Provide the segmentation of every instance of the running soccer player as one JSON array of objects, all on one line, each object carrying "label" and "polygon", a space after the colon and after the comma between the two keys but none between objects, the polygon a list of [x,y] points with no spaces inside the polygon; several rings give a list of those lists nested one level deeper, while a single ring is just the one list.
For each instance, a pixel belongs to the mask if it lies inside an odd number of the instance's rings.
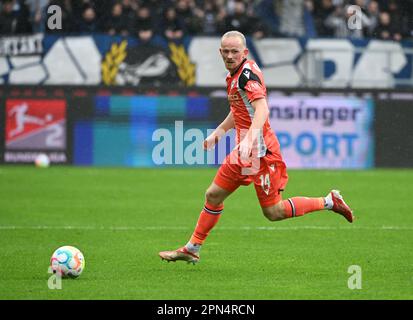
[{"label": "running soccer player", "polygon": [[331,210],[341,215],[351,223],[354,218],[352,210],[344,201],[339,191],[333,190],[325,197],[312,198],[304,197],[294,197],[283,201],[281,194],[287,183],[288,177],[285,164],[282,157],[278,140],[271,128],[268,119],[269,112],[266,100],[266,89],[262,73],[255,61],[247,60],[248,52],[245,36],[237,31],[230,31],[222,35],[220,52],[226,68],[229,72],[226,78],[228,98],[230,106],[230,110],[228,116],[204,142],[204,150],[212,149],[219,140],[230,128],[235,128],[237,145],[234,149],[225,159],[218,171],[212,183],[206,191],[205,204],[189,242],[184,246],[176,250],[159,252],[159,256],[164,260],[171,261],[183,260],[194,264],[199,261],[200,249],[212,228],[216,225],[224,208],[224,200],[240,186],[253,183],[264,215],[271,221],[276,221],[299,216],[324,209]]}]

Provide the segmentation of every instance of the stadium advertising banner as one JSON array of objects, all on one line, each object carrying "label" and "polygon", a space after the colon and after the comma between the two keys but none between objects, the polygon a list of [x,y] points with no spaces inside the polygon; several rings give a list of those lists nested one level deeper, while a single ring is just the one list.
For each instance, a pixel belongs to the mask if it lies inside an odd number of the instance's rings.
[{"label": "stadium advertising banner", "polygon": [[[170,42],[159,36],[155,36],[150,42],[144,44],[134,37],[124,37],[100,35],[64,36],[38,34],[29,36],[0,37],[0,84],[22,85],[20,84],[69,85],[90,86],[88,85],[129,86],[146,85],[152,87],[160,87],[166,83],[184,87],[214,87],[224,85],[224,80],[227,72],[219,55],[220,37],[185,37],[180,43]],[[263,72],[267,86],[291,88],[295,87],[352,88],[393,88],[403,84],[410,84],[413,77],[413,42],[408,40],[399,42],[375,40],[296,38],[268,38],[259,40],[248,38],[247,42],[250,52],[249,57],[255,60]]]},{"label": "stadium advertising banner", "polygon": [[[216,124],[211,119],[210,99],[205,96],[167,96],[161,95],[155,96],[133,95],[129,96],[115,95],[104,95],[98,94],[92,99],[93,113],[90,117],[85,117],[74,121],[73,130],[73,165],[150,167],[157,166],[205,164],[205,153],[202,148],[202,142],[210,128],[214,128]],[[198,148],[192,149],[193,145]]]},{"label": "stadium advertising banner", "polygon": [[338,97],[284,97],[270,96],[268,100],[270,112],[270,122],[278,137],[286,164],[290,168],[371,168],[374,164],[373,118],[374,108],[373,100],[369,99]]},{"label": "stadium advertising banner", "polygon": [[40,153],[47,153],[52,163],[67,163],[66,146],[66,101],[61,99],[50,100],[44,99],[7,99],[5,102],[5,140],[4,163],[33,163],[36,156]]},{"label": "stadium advertising banner", "polygon": [[[74,121],[73,164],[77,165],[132,166],[160,166],[219,165],[225,156],[235,145],[233,135],[223,139],[211,154],[204,152],[202,148],[202,141],[216,126],[222,119],[221,115],[216,119],[214,108],[222,109],[226,102],[223,98],[215,102],[206,96],[141,96],[97,95],[94,99],[94,111],[91,117]],[[290,168],[352,168],[356,169],[369,168],[374,165],[374,151],[373,124],[374,102],[370,99],[336,96],[316,97],[284,97],[270,95],[268,100],[270,112],[270,122],[279,139],[285,161]]]}]

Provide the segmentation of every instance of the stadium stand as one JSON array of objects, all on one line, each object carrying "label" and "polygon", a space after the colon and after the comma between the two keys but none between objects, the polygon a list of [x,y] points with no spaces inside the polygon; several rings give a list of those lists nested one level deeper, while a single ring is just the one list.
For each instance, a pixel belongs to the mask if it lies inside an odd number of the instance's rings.
[{"label": "stadium stand", "polygon": [[[339,0],[261,0],[252,1],[232,0],[170,0],[166,1],[142,0],[13,0],[2,0],[0,6],[0,35],[24,34],[40,32],[57,33],[103,33],[111,35],[138,35],[139,30],[149,30],[168,39],[180,38],[184,35],[218,35],[230,29],[237,29],[254,38],[275,36],[338,37],[391,39],[396,41],[413,37],[413,0],[357,0],[353,1]],[[51,5],[57,5],[62,9],[63,25],[62,30],[50,30],[46,28],[47,8]],[[353,31],[346,27],[349,11],[351,5],[358,5],[362,11],[363,29]]]}]

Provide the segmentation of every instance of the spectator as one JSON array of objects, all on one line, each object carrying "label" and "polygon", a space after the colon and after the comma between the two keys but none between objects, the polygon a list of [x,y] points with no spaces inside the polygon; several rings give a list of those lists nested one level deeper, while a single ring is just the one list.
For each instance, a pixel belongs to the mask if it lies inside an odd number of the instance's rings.
[{"label": "spectator", "polygon": [[[371,18],[365,8],[365,0],[356,0],[355,3],[361,10],[361,11],[354,10],[350,5],[345,6],[344,8],[340,6],[336,7],[335,11],[326,18],[325,23],[326,27],[333,30],[333,35],[340,38],[344,37],[359,38],[363,38],[368,35],[370,30],[372,30],[377,26],[377,22],[373,15]],[[349,26],[350,19],[355,18],[361,18],[359,26],[355,25],[352,27],[351,25]],[[374,10],[374,5],[372,7]]]},{"label": "spectator", "polygon": [[250,29],[249,34],[255,39],[260,39],[266,37],[268,37],[271,33],[270,29],[264,21],[262,17],[255,14],[255,9],[253,6],[249,6],[247,10],[247,14],[248,16]]},{"label": "spectator", "polygon": [[29,8],[30,14],[30,20],[32,24],[32,28],[34,33],[44,32],[45,30],[46,21],[47,13],[47,8],[49,4],[49,0],[26,0],[26,3]]},{"label": "spectator", "polygon": [[[74,17],[78,18],[79,16],[80,18],[84,10],[85,6],[94,6],[94,4],[93,0],[70,0],[71,7]],[[109,1],[113,2],[110,0],[100,0],[102,1],[101,5],[102,5],[107,9],[109,9],[108,12],[110,11],[110,7],[108,7],[108,1]],[[64,0],[60,2],[65,2]]]},{"label": "spectator", "polygon": [[368,3],[366,13],[370,21],[370,23],[365,29],[365,35],[369,37],[372,37],[375,29],[378,25],[379,21],[379,14],[380,14],[378,2],[374,0],[372,0]]},{"label": "spectator", "polygon": [[13,11],[13,6],[14,4],[12,0],[8,0],[10,1],[4,1],[0,12],[0,34],[4,35],[9,34],[13,34],[17,33],[17,28],[18,18]]},{"label": "spectator", "polygon": [[202,32],[202,20],[204,15],[203,11],[197,8],[193,0],[178,0],[175,8],[178,19],[183,23],[185,29],[190,35],[194,35],[198,34]]},{"label": "spectator", "polygon": [[138,39],[139,39],[141,44],[145,44],[150,43],[154,36],[154,31],[151,29],[140,29],[138,32]]},{"label": "spectator", "polygon": [[247,15],[245,6],[244,2],[240,1],[235,1],[233,8],[233,13],[226,16],[224,20],[224,30],[221,30],[221,34],[231,30],[236,30],[246,35],[250,35],[251,31],[250,26],[249,19]]},{"label": "spectator", "polygon": [[157,1],[159,0],[141,0],[141,5],[146,7],[149,9],[152,20],[156,26],[160,26],[161,25],[164,18],[164,14],[167,8],[173,7],[173,3],[169,0]]},{"label": "spectator", "polygon": [[150,12],[149,8],[145,6],[142,6],[136,10],[136,17],[133,25],[133,29],[131,30],[130,34],[134,35],[138,35],[141,31],[146,31],[150,30],[153,36],[155,30],[154,25]]},{"label": "spectator", "polygon": [[77,31],[81,33],[94,33],[100,31],[99,29],[95,11],[93,7],[90,5],[86,5],[82,13],[82,16],[78,23],[77,27]]},{"label": "spectator", "polygon": [[[137,11],[140,7],[145,7],[149,12],[153,34],[158,32],[171,39],[182,38],[184,34],[195,35],[217,35],[229,30],[235,29],[255,38],[280,35],[289,36],[312,36],[327,37],[331,36],[342,37],[365,37],[377,36],[377,30],[385,32],[381,35],[386,37],[386,29],[394,30],[393,41],[404,37],[413,37],[413,0],[256,0],[252,1],[242,0],[75,0],[0,0],[0,31],[6,34],[16,34],[36,32],[70,33],[74,31],[87,32],[106,32],[111,35],[120,34],[138,36]],[[362,30],[354,31],[346,30],[345,22],[349,17],[345,5],[355,4],[362,8]],[[47,9],[48,5],[55,4],[62,8],[63,20],[61,30],[48,30],[47,25]],[[391,26],[378,25],[380,19],[386,21],[386,17],[379,18],[382,10],[390,15]]]},{"label": "spectator", "polygon": [[[275,2],[272,0],[260,0],[255,6],[254,10],[260,19],[265,25],[269,33],[269,35],[278,35],[279,33],[279,19],[277,13],[276,15]],[[306,0],[311,2],[311,6],[313,4],[312,0]]]},{"label": "spectator", "polygon": [[314,22],[317,32],[318,35],[323,37],[324,36],[333,36],[334,34],[334,30],[326,25],[325,22],[326,18],[335,12],[335,7],[333,4],[332,0],[313,0],[315,1],[314,8]]},{"label": "spectator", "polygon": [[369,36],[376,27],[377,27],[379,19],[379,10],[377,1],[371,0],[368,2],[365,0],[355,0],[355,4],[361,8],[361,23],[362,27],[361,34],[357,34],[356,37],[364,37]]},{"label": "spectator", "polygon": [[33,30],[31,21],[30,16],[30,9],[27,4],[25,0],[16,0],[14,5],[18,15],[18,33],[23,33],[27,34],[28,33],[32,33]]},{"label": "spectator", "polygon": [[391,40],[400,41],[402,37],[401,36],[400,30],[396,29],[398,28],[392,24],[391,17],[389,13],[387,12],[381,12],[380,14],[378,27],[375,29],[374,33],[377,38],[384,40]]},{"label": "spectator", "polygon": [[129,18],[133,19],[135,17],[135,13],[138,8],[139,8],[138,3],[136,0],[122,0],[121,5],[122,3],[123,11],[124,15]]},{"label": "spectator", "polygon": [[388,10],[392,24],[393,28],[399,31],[400,35],[408,33],[407,28],[407,21],[405,21],[405,15],[403,15],[400,11],[399,5],[397,1],[393,0],[388,1]]},{"label": "spectator", "polygon": [[203,7],[203,33],[206,35],[215,35],[217,32],[216,19],[218,10],[217,9],[215,5],[212,1],[205,1]]},{"label": "spectator", "polygon": [[204,1],[203,12],[204,12],[203,17],[203,34],[208,35],[217,35],[220,30],[224,29],[224,21],[226,14],[225,10],[222,6],[218,6],[217,3],[211,0]]},{"label": "spectator", "polygon": [[121,3],[115,3],[112,8],[111,14],[106,20],[105,28],[105,32],[110,35],[119,35],[126,36],[129,34],[128,29],[128,22],[127,17],[124,16],[123,11],[123,7]]},{"label": "spectator", "polygon": [[184,35],[184,29],[183,25],[176,15],[176,10],[172,7],[168,7],[165,11],[163,18],[161,30],[161,34],[168,40],[173,41],[178,41],[182,39]]},{"label": "spectator", "polygon": [[0,15],[0,34],[23,34],[32,32],[32,28],[30,22],[30,12],[27,6],[23,1],[19,0],[4,0],[1,8]]},{"label": "spectator", "polygon": [[404,21],[406,22],[406,27],[405,25],[406,33],[406,37],[408,37],[413,38],[413,0],[405,0],[404,3],[403,10],[405,17]]},{"label": "spectator", "polygon": [[134,26],[136,15],[136,13],[139,7],[138,4],[137,0],[122,0],[122,8],[123,16],[128,27],[128,31],[131,35],[134,32],[130,32],[131,30]]},{"label": "spectator", "polygon": [[347,19],[351,16],[347,14],[346,9],[340,6],[337,6],[332,14],[331,14],[326,18],[324,22],[326,27],[333,31],[333,36],[336,37],[340,38],[345,37],[349,37],[351,34],[351,30],[348,28],[347,23]]},{"label": "spectator", "polygon": [[283,0],[282,3],[280,15],[281,15],[280,24],[280,32],[287,36],[303,36],[305,32],[304,29],[304,22],[303,18],[304,10],[304,0]]}]

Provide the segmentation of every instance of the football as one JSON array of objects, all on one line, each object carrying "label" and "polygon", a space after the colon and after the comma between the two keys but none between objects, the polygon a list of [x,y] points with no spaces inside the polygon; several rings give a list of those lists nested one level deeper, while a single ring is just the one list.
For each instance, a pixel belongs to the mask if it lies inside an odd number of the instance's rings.
[{"label": "football", "polygon": [[43,154],[39,154],[35,159],[35,163],[36,167],[45,168],[49,167],[50,163],[50,161],[49,157],[45,154],[41,153]]},{"label": "football", "polygon": [[85,260],[83,255],[81,251],[75,247],[71,246],[63,246],[57,249],[56,249],[51,258],[51,266],[53,273],[57,273],[63,277],[76,278],[80,276],[84,269],[85,265]]}]

